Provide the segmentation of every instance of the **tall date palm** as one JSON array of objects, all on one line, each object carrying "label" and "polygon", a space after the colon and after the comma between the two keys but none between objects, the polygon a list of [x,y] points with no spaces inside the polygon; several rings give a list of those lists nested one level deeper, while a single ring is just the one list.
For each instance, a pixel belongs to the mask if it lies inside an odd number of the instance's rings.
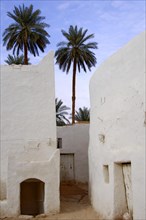
[{"label": "tall date palm", "polygon": [[62,31],[63,36],[65,37],[67,41],[64,41],[57,44],[58,48],[56,52],[55,51],[56,62],[59,66],[60,69],[67,73],[68,73],[72,65],[73,69],[72,86],[72,124],[76,123],[75,122],[75,109],[76,89],[76,74],[77,70],[80,72],[82,68],[85,72],[87,72],[87,68],[90,72],[92,66],[95,66],[96,62],[96,58],[94,53],[90,50],[95,49],[97,49],[97,43],[95,42],[89,42],[87,41],[95,37],[94,36],[93,34],[87,35],[87,29],[83,31],[83,28],[78,28],[76,25],[75,27],[71,25],[69,28],[68,32],[67,32],[63,30]]},{"label": "tall date palm", "polygon": [[43,52],[46,46],[46,45],[50,43],[48,39],[50,36],[45,29],[45,28],[50,26],[42,21],[46,18],[45,17],[40,15],[42,13],[39,9],[34,11],[33,8],[33,4],[28,7],[27,7],[23,4],[23,5],[18,7],[14,6],[14,8],[13,13],[7,11],[7,15],[14,20],[14,23],[10,24],[5,30],[3,34],[3,43],[4,47],[6,44],[6,49],[9,50],[13,49],[13,53],[14,55],[16,51],[17,56],[19,55],[20,51],[23,51],[24,55],[24,64],[28,64],[28,51],[35,56],[39,54],[39,50]]}]

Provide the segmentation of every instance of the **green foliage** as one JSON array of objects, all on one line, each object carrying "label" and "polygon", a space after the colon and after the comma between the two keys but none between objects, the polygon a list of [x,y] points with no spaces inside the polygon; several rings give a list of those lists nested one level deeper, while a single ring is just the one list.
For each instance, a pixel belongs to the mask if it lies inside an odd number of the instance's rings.
[{"label": "green foliage", "polygon": [[[7,58],[8,59],[4,61],[9,65],[16,64],[14,65],[19,65],[19,64],[23,65],[24,63],[24,56],[22,55],[18,56],[12,55],[9,54]],[[27,60],[29,61],[29,59]],[[31,63],[27,63],[29,64]]]},{"label": "green foliage", "polygon": [[28,64],[28,60],[27,55],[28,51],[35,56],[39,54],[39,50],[43,52],[46,46],[46,45],[50,43],[48,39],[49,35],[45,29],[45,28],[50,26],[42,21],[46,18],[42,16],[41,17],[41,12],[39,9],[34,11],[33,8],[33,4],[28,7],[23,4],[23,5],[18,7],[14,6],[14,8],[13,13],[7,11],[7,15],[12,19],[13,19],[14,23],[10,24],[5,30],[3,34],[3,45],[6,46],[6,49],[9,50],[13,49],[13,54],[19,55],[20,51],[24,52],[25,65],[26,64]]},{"label": "green foliage", "polygon": [[79,121],[77,122],[82,121],[90,121],[90,110],[86,107],[82,107],[84,108],[79,108],[78,112],[77,110],[75,116],[75,121]]},{"label": "green foliage", "polygon": [[93,49],[97,49],[97,43],[95,42],[88,42],[87,44],[87,41],[95,37],[94,36],[93,34],[87,35],[86,34],[88,30],[83,30],[83,28],[78,28],[76,25],[75,27],[71,26],[69,28],[69,31],[67,32],[63,30],[62,31],[63,36],[65,37],[67,41],[66,42],[64,41],[57,44],[58,48],[58,49],[55,54],[56,59],[56,63],[59,64],[59,68],[68,73],[72,64],[74,60],[76,61],[76,65],[78,69],[79,73],[81,71],[81,67],[86,73],[88,67],[88,70],[91,70],[91,67],[96,65],[96,58],[94,53],[90,50]]},{"label": "green foliage", "polygon": [[67,110],[71,109],[65,105],[63,105],[63,101],[60,99],[59,101],[58,98],[55,99],[56,109],[56,122],[57,126],[64,126],[62,125],[70,124],[70,121],[64,116],[68,115],[68,114]]},{"label": "green foliage", "polygon": [[72,88],[72,124],[76,123],[75,122],[75,104],[76,94],[75,90],[76,84],[76,74],[77,70],[80,72],[82,68],[85,72],[87,72],[87,68],[90,72],[92,66],[96,66],[96,59],[95,54],[90,50],[95,49],[97,49],[97,43],[95,42],[89,42],[90,39],[94,38],[94,34],[87,35],[87,29],[83,31],[83,28],[78,28],[77,26],[73,27],[72,24],[69,28],[68,32],[67,32],[63,30],[62,31],[63,36],[66,38],[66,41],[63,41],[57,44],[58,48],[59,49],[55,52],[56,62],[59,66],[59,68],[67,73],[68,73],[72,65],[73,69]]}]

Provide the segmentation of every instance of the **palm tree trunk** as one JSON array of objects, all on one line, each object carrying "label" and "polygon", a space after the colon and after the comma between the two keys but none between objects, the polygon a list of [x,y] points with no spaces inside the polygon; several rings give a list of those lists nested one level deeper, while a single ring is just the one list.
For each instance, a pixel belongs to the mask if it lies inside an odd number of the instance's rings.
[{"label": "palm tree trunk", "polygon": [[76,89],[75,91],[76,87],[76,59],[74,59],[73,68],[73,72],[72,87],[72,124],[75,124],[75,105],[76,93]]},{"label": "palm tree trunk", "polygon": [[27,31],[25,31],[24,45],[24,64],[27,65],[28,65],[28,54],[27,41]]},{"label": "palm tree trunk", "polygon": [[28,52],[27,45],[28,44],[24,43],[24,64],[27,65],[28,65],[28,56],[27,58]]}]

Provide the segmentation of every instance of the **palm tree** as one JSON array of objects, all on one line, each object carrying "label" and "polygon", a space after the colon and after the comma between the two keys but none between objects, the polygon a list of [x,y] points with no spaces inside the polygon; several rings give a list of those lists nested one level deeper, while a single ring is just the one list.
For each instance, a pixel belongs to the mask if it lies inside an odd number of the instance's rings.
[{"label": "palm tree", "polygon": [[4,47],[6,44],[6,49],[9,50],[13,49],[13,53],[14,55],[16,51],[17,56],[19,55],[20,51],[23,51],[24,55],[24,64],[28,64],[28,51],[35,56],[39,55],[39,51],[40,49],[43,53],[46,46],[46,45],[50,43],[48,39],[50,36],[45,29],[45,28],[50,26],[42,21],[46,18],[42,16],[41,17],[41,13],[40,9],[33,11],[33,5],[28,6],[30,7],[25,7],[23,3],[23,5],[18,7],[14,6],[14,8],[13,13],[7,11],[7,15],[14,20],[14,23],[13,23],[6,28],[3,34],[3,43]]},{"label": "palm tree", "polygon": [[[24,56],[22,55],[18,56],[12,55],[9,54],[7,58],[8,59],[4,61],[9,65],[16,64],[14,65],[19,65],[19,64],[23,65],[24,63]],[[29,62],[27,63],[30,64]],[[27,60],[29,61],[29,59]]]},{"label": "palm tree", "polygon": [[75,92],[76,80],[76,74],[77,68],[80,73],[81,69],[82,68],[86,73],[87,71],[87,67],[90,72],[92,66],[95,66],[96,62],[96,59],[95,54],[89,49],[97,49],[97,43],[95,42],[86,42],[94,37],[94,35],[93,34],[87,35],[86,34],[88,30],[83,30],[83,28],[81,28],[70,26],[69,29],[68,34],[66,31],[62,30],[63,37],[64,36],[67,40],[65,43],[64,41],[57,44],[58,48],[59,49],[55,52],[56,62],[59,66],[60,69],[67,73],[68,73],[72,64],[73,68],[72,89],[72,124],[76,123],[75,122],[75,102],[76,96],[75,98],[76,90]]},{"label": "palm tree", "polygon": [[67,124],[65,123],[70,124],[70,122],[65,116],[65,115],[69,115],[68,114],[67,110],[71,109],[65,105],[63,105],[63,101],[60,99],[59,101],[58,98],[55,99],[56,111],[56,122],[57,126],[62,126]]},{"label": "palm tree", "polygon": [[90,119],[90,110],[86,107],[82,107],[84,108],[79,108],[78,112],[77,110],[75,116],[75,121],[79,121],[77,122],[84,121],[88,121],[89,123]]}]

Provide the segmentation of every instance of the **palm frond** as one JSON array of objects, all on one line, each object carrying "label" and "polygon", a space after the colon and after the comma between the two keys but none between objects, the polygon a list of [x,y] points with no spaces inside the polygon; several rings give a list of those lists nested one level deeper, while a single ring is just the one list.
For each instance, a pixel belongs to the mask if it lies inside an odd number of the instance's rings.
[{"label": "palm frond", "polygon": [[82,107],[84,108],[79,108],[78,112],[77,110],[75,116],[75,120],[79,122],[80,121],[88,121],[89,123],[90,119],[90,110],[86,107]]},{"label": "palm frond", "polygon": [[57,97],[55,100],[56,110],[56,122],[57,126],[61,126],[63,125],[70,124],[70,122],[68,118],[66,118],[66,115],[68,115],[68,110],[70,110],[70,108],[65,105],[63,105],[63,102],[60,98],[60,101]]},{"label": "palm frond", "polygon": [[[16,65],[21,65],[19,64],[23,65],[24,63],[24,56],[23,55],[15,56],[16,55],[13,56],[9,54],[7,58],[8,59],[4,61],[9,65],[15,64]],[[30,64],[29,62],[28,64]]]},{"label": "palm frond", "polygon": [[18,56],[20,52],[24,52],[24,45],[27,45],[27,48],[30,53],[34,55],[34,56],[39,55],[39,49],[42,53],[46,47],[46,45],[50,43],[49,39],[50,35],[48,33],[45,29],[46,28],[50,26],[50,25],[44,22],[43,22],[45,18],[44,16],[41,16],[41,12],[39,9],[35,10],[33,9],[33,5],[28,6],[28,7],[23,4],[22,6],[18,6],[18,7],[14,6],[13,12],[7,12],[8,17],[10,17],[14,22],[7,27],[3,33],[3,45],[6,46],[6,49],[9,50],[13,49],[13,54],[17,53],[17,57]]},{"label": "palm frond", "polygon": [[76,57],[76,64],[79,72],[80,72],[82,68],[86,73],[87,69],[91,71],[91,67],[96,65],[96,59],[95,54],[90,50],[93,49],[97,49],[97,43],[95,42],[85,42],[87,41],[93,38],[94,38],[94,34],[86,35],[88,30],[87,29],[83,31],[83,28],[78,28],[76,25],[75,27],[71,25],[69,28],[68,32],[62,30],[62,33],[67,40],[68,41],[63,41],[57,44],[58,49],[56,50],[55,55],[56,59],[56,63],[59,64],[59,68],[68,73],[73,62]]}]

